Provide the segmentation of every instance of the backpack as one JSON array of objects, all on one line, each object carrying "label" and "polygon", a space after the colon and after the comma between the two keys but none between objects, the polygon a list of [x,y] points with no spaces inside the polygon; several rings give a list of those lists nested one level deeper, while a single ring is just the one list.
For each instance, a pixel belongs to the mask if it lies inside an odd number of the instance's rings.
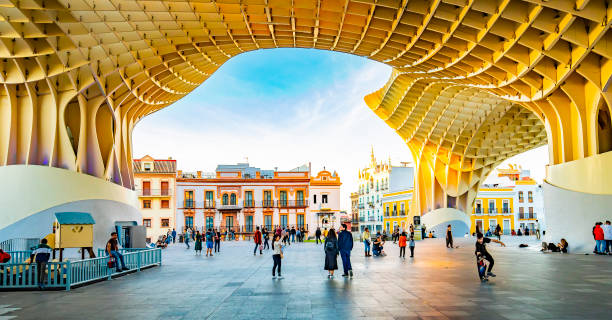
[{"label": "backpack", "polygon": [[335,251],[336,251],[336,246],[335,242],[331,241],[328,241],[325,245],[325,250],[330,252]]}]

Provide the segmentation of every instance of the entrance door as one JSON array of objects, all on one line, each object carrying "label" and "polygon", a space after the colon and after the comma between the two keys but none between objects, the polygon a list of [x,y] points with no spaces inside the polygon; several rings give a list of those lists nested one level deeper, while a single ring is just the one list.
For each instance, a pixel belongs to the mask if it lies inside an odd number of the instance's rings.
[{"label": "entrance door", "polygon": [[193,216],[185,216],[185,226],[191,228],[193,228]]},{"label": "entrance door", "polygon": [[229,215],[227,216],[226,217],[226,228],[231,229],[235,228],[234,227],[234,217]]},{"label": "entrance door", "polygon": [[476,230],[482,233],[484,233],[483,226],[483,221],[481,219],[477,219],[479,220],[476,220]]},{"label": "entrance door", "polygon": [[214,217],[210,216],[207,216],[206,219],[206,230],[215,228],[214,227]]},{"label": "entrance door", "polygon": [[504,235],[509,235],[511,233],[510,220],[508,219],[504,219],[503,224],[503,231]]}]

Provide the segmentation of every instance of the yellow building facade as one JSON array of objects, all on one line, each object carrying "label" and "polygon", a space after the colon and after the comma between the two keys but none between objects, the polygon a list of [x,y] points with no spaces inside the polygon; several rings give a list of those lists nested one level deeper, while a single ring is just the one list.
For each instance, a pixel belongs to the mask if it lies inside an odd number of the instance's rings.
[{"label": "yellow building facade", "polygon": [[470,234],[477,231],[484,232],[490,230],[494,231],[497,225],[501,225],[503,234],[509,234],[514,227],[514,203],[513,203],[515,192],[513,188],[501,187],[490,187],[488,188],[480,188],[477,195],[470,218],[471,222]]},{"label": "yellow building facade", "polygon": [[413,189],[405,190],[394,192],[385,193],[382,198],[383,208],[383,222],[384,230],[388,233],[390,233],[397,229],[401,231],[407,230],[412,222],[412,216],[410,213],[410,204],[412,200]]}]

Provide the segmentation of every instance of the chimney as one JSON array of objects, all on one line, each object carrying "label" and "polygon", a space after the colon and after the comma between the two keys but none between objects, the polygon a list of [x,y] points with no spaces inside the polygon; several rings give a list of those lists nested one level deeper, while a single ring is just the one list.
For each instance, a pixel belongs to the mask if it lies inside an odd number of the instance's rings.
[{"label": "chimney", "polygon": [[168,160],[172,160],[172,157],[168,157]]},{"label": "chimney", "polygon": [[197,171],[197,178],[202,178],[202,171]]}]

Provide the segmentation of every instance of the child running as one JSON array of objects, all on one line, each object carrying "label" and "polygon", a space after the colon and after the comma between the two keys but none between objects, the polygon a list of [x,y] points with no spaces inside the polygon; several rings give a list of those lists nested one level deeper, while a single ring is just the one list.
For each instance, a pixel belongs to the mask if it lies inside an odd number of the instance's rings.
[{"label": "child running", "polygon": [[272,254],[274,264],[273,266],[272,273],[273,279],[277,278],[276,275],[275,271],[278,266],[278,279],[283,279],[281,272],[282,247],[283,247],[281,240],[281,236],[277,234],[275,234],[273,238],[272,246],[273,254],[273,256]]},{"label": "child running", "polygon": [[400,257],[401,258],[405,259],[405,254],[407,241],[407,237],[405,232],[402,232],[399,238]]}]

